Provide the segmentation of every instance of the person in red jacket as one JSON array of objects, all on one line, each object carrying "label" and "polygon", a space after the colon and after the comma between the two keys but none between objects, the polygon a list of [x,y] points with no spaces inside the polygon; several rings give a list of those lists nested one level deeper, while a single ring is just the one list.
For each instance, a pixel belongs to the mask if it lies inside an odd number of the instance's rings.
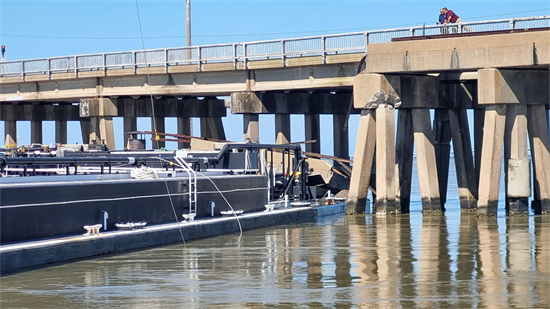
[{"label": "person in red jacket", "polygon": [[[446,24],[453,23],[461,23],[462,21],[460,17],[455,13],[451,10],[450,10],[445,7],[441,9],[441,12],[446,14],[446,19],[444,23]],[[464,30],[468,32],[472,31],[471,30],[469,27],[465,26],[464,25]],[[454,27],[453,32],[456,32],[457,29],[455,28]]]}]

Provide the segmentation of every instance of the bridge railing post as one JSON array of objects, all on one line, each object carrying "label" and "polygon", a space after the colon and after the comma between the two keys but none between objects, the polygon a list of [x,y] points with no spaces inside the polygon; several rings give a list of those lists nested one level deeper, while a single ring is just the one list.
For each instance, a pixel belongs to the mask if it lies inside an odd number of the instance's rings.
[{"label": "bridge railing post", "polygon": [[202,52],[201,54],[202,49],[201,46],[199,46],[197,47],[198,53],[198,70],[201,71],[202,71]]},{"label": "bridge railing post", "polygon": [[370,36],[370,34],[367,30],[364,34],[364,39],[365,49],[365,53],[367,53]]},{"label": "bridge railing post", "polygon": [[243,49],[243,55],[244,69],[248,69],[248,62],[247,49],[247,45],[246,43],[242,43]]},{"label": "bridge railing post", "polygon": [[107,67],[107,63],[106,59],[107,57],[105,53],[103,53],[102,56],[102,66],[103,66],[102,68],[105,75],[106,73]]},{"label": "bridge railing post", "polygon": [[78,77],[78,65],[77,56],[75,56],[73,57],[74,63],[74,69],[75,77]]},{"label": "bridge railing post", "polygon": [[164,60],[165,72],[169,73],[168,72],[168,49],[165,48],[164,51]]},{"label": "bridge railing post", "polygon": [[237,44],[233,43],[232,47],[233,55],[233,61],[234,69],[237,69],[238,56],[237,53]]},{"label": "bridge railing post", "polygon": [[137,74],[137,59],[136,52],[134,51],[132,51],[132,58],[134,74]]},{"label": "bridge railing post", "polygon": [[25,62],[23,59],[21,62],[21,75],[23,82],[25,78]]},{"label": "bridge railing post", "polygon": [[511,18],[509,24],[509,26],[510,30],[514,30],[515,28],[515,19],[513,18]]},{"label": "bridge railing post", "polygon": [[281,55],[282,67],[285,67],[286,60],[285,62],[286,57],[285,50],[285,40],[281,40]]},{"label": "bridge railing post", "polygon": [[49,58],[47,58],[47,64],[48,74],[47,72],[48,76],[48,79],[51,80],[51,59]]},{"label": "bridge railing post", "polygon": [[326,37],[323,36],[321,39],[322,39],[322,63],[325,64],[326,64],[327,51],[326,46]]}]

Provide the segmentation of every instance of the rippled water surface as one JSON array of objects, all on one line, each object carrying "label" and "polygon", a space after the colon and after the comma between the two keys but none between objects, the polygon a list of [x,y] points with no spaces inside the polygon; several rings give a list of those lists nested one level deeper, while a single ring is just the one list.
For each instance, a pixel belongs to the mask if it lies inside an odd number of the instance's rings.
[{"label": "rippled water surface", "polygon": [[550,307],[550,219],[541,217],[478,219],[450,208],[444,216],[424,217],[419,211],[395,217],[381,218],[370,215],[328,217],[312,223],[248,231],[241,236],[229,235],[125,254],[84,261],[1,277],[1,308],[230,308],[256,307],[291,308],[465,308]]},{"label": "rippled water surface", "polygon": [[[418,185],[412,187],[411,214],[379,218],[374,215],[325,217],[314,223],[276,227],[244,232],[243,236],[229,235],[135,252],[83,261],[0,277],[0,308],[298,308],[550,308],[550,217],[536,217],[506,218],[502,203],[497,218],[479,220],[474,216],[460,213],[455,173],[451,162],[447,211],[443,216],[422,216]],[[501,183],[501,201],[504,191]]]}]

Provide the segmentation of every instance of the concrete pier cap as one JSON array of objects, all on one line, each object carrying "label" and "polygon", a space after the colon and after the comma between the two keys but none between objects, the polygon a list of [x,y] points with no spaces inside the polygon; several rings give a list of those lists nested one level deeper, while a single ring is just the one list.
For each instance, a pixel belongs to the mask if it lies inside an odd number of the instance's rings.
[{"label": "concrete pier cap", "polygon": [[[388,103],[397,108],[436,108],[440,107],[439,100],[439,77],[431,75],[397,75],[385,74],[361,73],[354,78],[354,107],[358,109],[375,109],[378,103]],[[387,99],[383,102],[380,98],[384,94]]]}]

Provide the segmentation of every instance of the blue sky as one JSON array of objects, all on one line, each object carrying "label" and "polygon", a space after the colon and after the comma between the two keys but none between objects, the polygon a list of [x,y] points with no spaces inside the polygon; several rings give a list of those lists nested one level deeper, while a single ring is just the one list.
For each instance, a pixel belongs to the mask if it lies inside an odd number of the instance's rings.
[{"label": "blue sky", "polygon": [[[546,15],[550,15],[550,0],[530,1],[390,1],[378,1],[278,0],[233,1],[225,0],[191,0],[192,12],[192,44],[197,45],[234,42],[241,42],[380,29],[436,24],[440,7],[445,6],[455,11],[464,22]],[[76,1],[60,0],[54,1],[0,0],[0,43],[7,46],[6,60],[28,59],[56,56],[143,49],[135,0],[114,0]],[[138,0],[145,49],[185,46],[185,0]],[[242,140],[242,117],[231,115],[224,120],[227,138],[231,140]],[[273,116],[261,116],[261,142],[274,143],[274,127]],[[303,117],[292,116],[292,141],[303,140]],[[19,144],[30,144],[29,123],[23,122],[18,125]],[[321,136],[332,137],[332,121],[330,116],[321,116]],[[358,119],[355,115],[350,122],[350,153],[353,155]],[[78,124],[69,123],[69,142],[81,141]],[[53,123],[47,122],[44,127],[44,144],[53,142]],[[332,155],[332,142],[326,137],[321,143],[323,153]],[[176,133],[176,119],[167,119],[167,131]],[[137,129],[146,130],[150,124],[147,119],[139,119]],[[4,123],[0,127],[0,144],[4,144]],[[122,120],[115,120],[115,129],[121,132]],[[117,134],[117,148],[122,148],[122,137]],[[198,125],[194,125],[194,134],[199,135]],[[168,147],[175,147],[169,143]]]}]

